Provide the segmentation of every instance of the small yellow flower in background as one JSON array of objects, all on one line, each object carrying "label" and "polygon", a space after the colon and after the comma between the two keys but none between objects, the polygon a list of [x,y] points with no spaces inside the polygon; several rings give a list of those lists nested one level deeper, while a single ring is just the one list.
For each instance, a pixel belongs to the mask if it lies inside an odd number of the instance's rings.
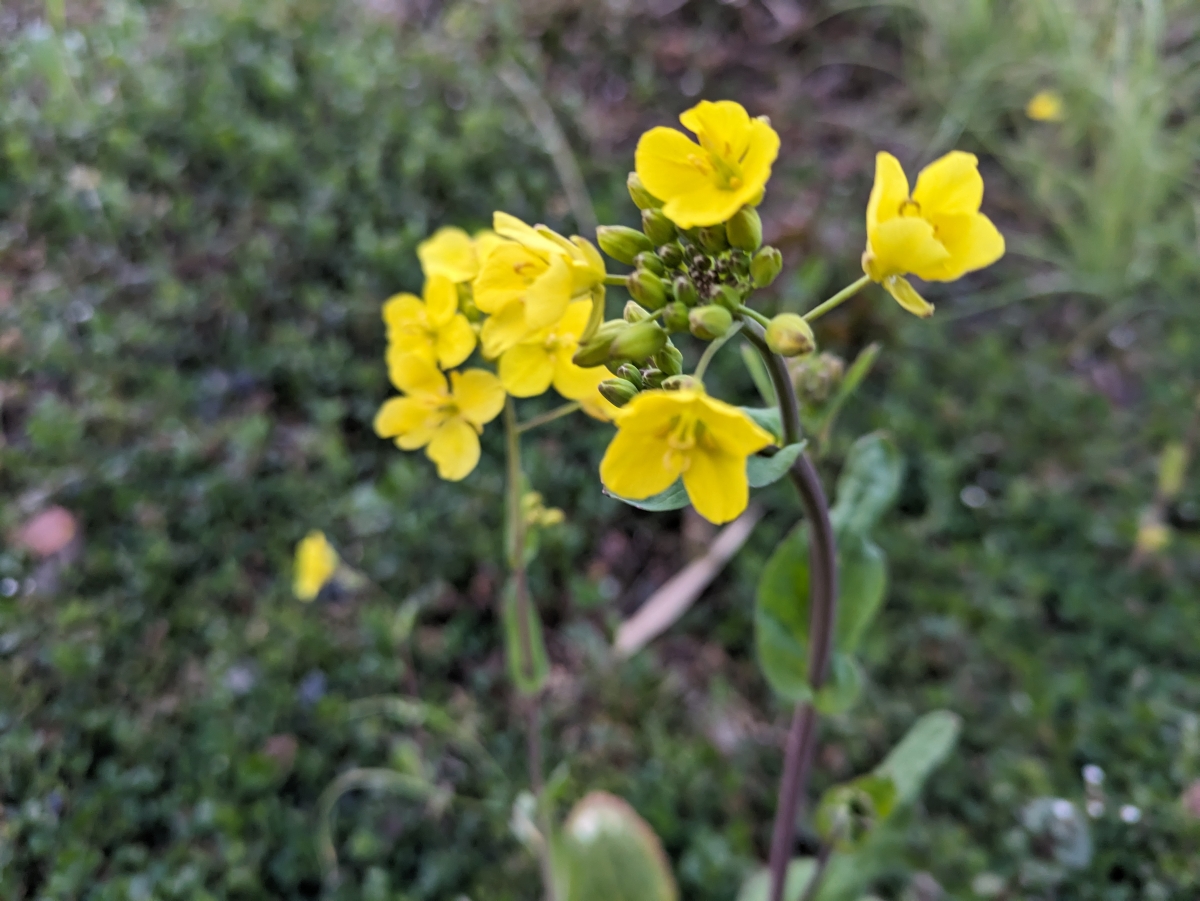
[{"label": "small yellow flower in background", "polygon": [[382,438],[394,438],[397,446],[405,450],[426,449],[426,456],[436,464],[439,476],[449,481],[457,481],[466,477],[477,465],[480,455],[479,435],[484,425],[496,417],[504,407],[505,393],[499,380],[493,373],[480,369],[450,372],[449,385],[445,375],[432,362],[418,355],[407,353],[389,365],[389,377],[404,396],[389,399],[380,408],[374,423],[376,433]]},{"label": "small yellow flower in background", "polygon": [[494,232],[486,230],[478,232],[473,238],[460,228],[447,226],[438,230],[429,238],[418,245],[417,254],[426,277],[441,276],[456,284],[472,281],[478,274],[480,266],[490,252],[501,240]]},{"label": "small yellow flower in background", "polygon": [[338,569],[340,559],[321,531],[314,530],[308,533],[296,546],[294,564],[294,581],[293,590],[296,597],[303,601],[313,601]]},{"label": "small yellow flower in background", "polygon": [[560,508],[545,508],[543,495],[536,491],[529,491],[522,496],[521,503],[524,520],[527,525],[544,528],[560,524],[565,521],[565,515]]},{"label": "small yellow flower in background", "polygon": [[529,335],[503,353],[499,361],[499,377],[506,391],[514,397],[532,397],[544,393],[552,384],[556,391],[566,399],[581,401],[595,392],[600,382],[612,376],[605,366],[583,368],[571,361],[589,319],[592,305],[590,301],[573,301],[557,323]]},{"label": "small yellow flower in background", "polygon": [[748,504],[749,490],[746,472],[746,457],[772,444],[775,439],[735,407],[708,396],[702,389],[654,390],[641,393],[620,410],[616,420],[618,431],[608,448],[599,468],[602,482],[613,493],[637,501],[665,491],[679,476],[696,511],[715,524],[726,523],[741,514]]},{"label": "small yellow flower in background", "polygon": [[679,227],[711,226],[728,220],[743,206],[756,204],[761,198],[780,144],[779,137],[765,118],[751,118],[741,105],[732,101],[703,101],[680,116],[681,123],[698,137],[699,145],[679,131],[664,127],[653,128],[640,138],[635,155],[635,169],[647,191],[664,201],[663,213]]},{"label": "small yellow flower in background", "polygon": [[1064,119],[1064,104],[1061,95],[1054,91],[1048,90],[1043,90],[1034,95],[1029,101],[1025,110],[1027,116],[1031,119],[1038,121],[1058,122]]},{"label": "small yellow flower in background", "polygon": [[578,235],[568,240],[544,226],[532,227],[505,213],[497,212],[494,217],[495,232],[504,240],[493,248],[484,262],[473,286],[475,305],[489,316],[479,335],[485,356],[495,359],[530,333],[559,321],[573,298],[602,290],[605,274],[603,259],[592,244]]},{"label": "small yellow flower in background", "polygon": [[384,303],[382,314],[387,328],[388,349],[387,355],[390,368],[394,358],[411,353],[419,355],[447,369],[457,365],[469,357],[476,344],[476,335],[466,317],[458,311],[458,298],[456,286],[450,279],[442,275],[431,275],[426,280],[423,300],[407,293],[397,294]]},{"label": "small yellow flower in background", "polygon": [[876,176],[866,211],[867,247],[862,259],[864,273],[884,287],[908,312],[924,317],[933,314],[933,306],[923,299],[904,277],[909,273],[927,281],[951,281],[996,262],[1005,252],[1005,240],[990,220],[980,212],[984,187],[975,155],[954,150],[922,169],[910,197],[908,181],[897,159],[886,151],[877,154]]}]

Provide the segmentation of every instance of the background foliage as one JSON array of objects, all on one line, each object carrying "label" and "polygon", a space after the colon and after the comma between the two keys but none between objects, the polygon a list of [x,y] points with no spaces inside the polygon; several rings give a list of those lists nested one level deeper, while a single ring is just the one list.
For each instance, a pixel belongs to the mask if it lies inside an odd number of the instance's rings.
[{"label": "background foliage", "polygon": [[[319,898],[316,811],[321,790],[352,766],[390,767],[459,794],[449,805],[360,792],[339,802],[333,836],[343,862],[339,899],[531,898],[538,876],[507,824],[523,778],[518,712],[507,688],[497,617],[501,448],[489,433],[482,467],[464,486],[438,484],[425,460],[375,439],[369,421],[387,393],[377,306],[387,294],[418,285],[414,242],[445,221],[479,227],[498,208],[569,229],[568,207],[535,131],[494,73],[510,58],[536,73],[577,151],[603,221],[632,221],[622,184],[637,134],[704,95],[736,97],[771,116],[785,143],[763,216],[789,264],[771,303],[800,309],[855,276],[873,151],[892,149],[911,170],[954,145],[986,155],[987,208],[1011,239],[1005,264],[941,294],[931,323],[910,322],[881,295],[853,303],[817,330],[822,346],[848,357],[874,339],[885,351],[821,463],[831,485],[855,433],[886,428],[907,459],[899,506],[875,530],[890,563],[888,606],[862,645],[868,685],[860,707],[826,723],[818,773],[829,782],[870,769],[922,711],[945,706],[963,718],[961,745],[876,857],[873,889],[881,898],[1012,897],[1192,899],[1200,888],[1200,605],[1200,489],[1192,476],[1167,512],[1174,539],[1163,554],[1135,561],[1132,545],[1164,445],[1188,433],[1200,369],[1194,154],[1200,17],[1187,3],[921,1],[888,10],[791,3],[427,4],[104,2],[7,5],[0,15],[0,476],[6,544],[0,556],[0,892],[7,899]],[[765,495],[770,512],[732,566],[674,631],[626,664],[608,658],[608,631],[710,537],[686,514],[642,514],[600,497],[594,473],[607,431],[573,421],[546,432],[529,456],[532,481],[571,520],[544,536],[533,588],[551,632],[550,749],[564,806],[596,787],[623,796],[659,832],[687,899],[729,899],[765,852],[786,712],[772,700],[752,660],[754,578],[797,514],[785,490]],[[307,607],[289,597],[291,546],[317,526],[379,587]],[[54,504],[71,511],[79,535],[49,558],[31,552],[21,527]],[[416,693],[462,733],[401,723],[356,701]],[[1091,833],[1088,855],[1044,821],[1033,801],[1071,800],[1070,822]],[[1038,87],[1060,88],[1069,110],[1063,123],[1030,123],[1020,110]],[[731,353],[714,369],[732,395],[752,399],[751,382]],[[396,612],[406,598],[421,605],[414,630]],[[1107,775],[1085,793],[1085,764]]]}]

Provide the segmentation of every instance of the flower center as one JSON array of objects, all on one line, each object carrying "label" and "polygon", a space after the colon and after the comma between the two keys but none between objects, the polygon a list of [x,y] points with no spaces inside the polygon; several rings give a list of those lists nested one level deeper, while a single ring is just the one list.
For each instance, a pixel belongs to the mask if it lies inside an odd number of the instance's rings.
[{"label": "flower center", "polygon": [[668,448],[663,457],[663,466],[669,469],[677,469],[682,473],[690,468],[692,453],[703,439],[705,430],[703,422],[691,416],[684,415],[677,418],[669,425],[666,440]]},{"label": "flower center", "polygon": [[910,198],[902,202],[898,210],[900,217],[921,217],[921,206],[915,201]]}]

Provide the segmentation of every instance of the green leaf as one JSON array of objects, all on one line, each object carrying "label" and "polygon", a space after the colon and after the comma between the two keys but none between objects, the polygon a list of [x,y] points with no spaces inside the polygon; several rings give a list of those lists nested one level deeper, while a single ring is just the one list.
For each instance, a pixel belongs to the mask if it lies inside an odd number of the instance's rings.
[{"label": "green leaf", "polygon": [[812,695],[807,680],[809,612],[809,557],[806,525],[802,524],[794,528],[778,545],[762,571],[757,591],[755,615],[755,639],[759,663],[772,689],[783,698],[793,702],[805,701]]},{"label": "green leaf", "polygon": [[887,577],[886,555],[878,546],[860,533],[843,530],[837,537],[839,589],[835,644],[838,650],[849,653],[856,649],[865,631],[877,614],[885,597]]},{"label": "green leaf", "polygon": [[851,448],[837,486],[837,501],[830,515],[839,532],[849,531],[867,535],[881,516],[893,502],[900,488],[904,470],[903,456],[890,439],[882,433],[876,432],[861,436]]},{"label": "green leaf", "polygon": [[670,487],[660,493],[641,500],[635,500],[623,497],[603,488],[605,494],[636,508],[651,512],[663,512],[683,508],[691,504],[682,480],[677,479]]},{"label": "green leaf", "polygon": [[[784,883],[784,901],[799,901],[803,895],[815,873],[816,865],[813,858],[795,858],[790,861]],[[768,868],[762,867],[746,880],[739,891],[736,901],[768,901],[770,888],[770,873]]]},{"label": "green leaf", "polygon": [[755,488],[765,487],[777,481],[784,476],[806,446],[807,441],[801,441],[776,450],[774,454],[769,456],[758,454],[747,457],[747,476],[750,487]]},{"label": "green leaf", "polygon": [[775,438],[777,443],[782,444],[782,427],[780,411],[777,406],[763,408],[739,407],[739,409],[743,412],[753,421],[762,428],[771,433]]},{"label": "green leaf", "polygon": [[548,658],[545,646],[540,616],[532,600],[527,598],[525,605],[529,652],[525,651],[526,643],[523,639],[520,624],[520,604],[515,580],[510,579],[504,589],[502,614],[507,657],[510,674],[518,690],[525,695],[536,694],[544,686],[549,670]]},{"label": "green leaf", "polygon": [[876,774],[888,777],[895,783],[898,804],[911,803],[918,795],[924,783],[936,767],[946,759],[956,744],[961,727],[961,718],[950,711],[938,710],[926,714],[918,720],[875,770]]},{"label": "green leaf", "polygon": [[886,820],[895,807],[897,791],[891,778],[872,773],[859,777],[851,782],[831,787],[823,795],[817,807],[814,818],[818,834],[827,842],[831,842],[838,851],[845,853],[857,850],[876,826]]},{"label": "green leaf", "polygon": [[765,364],[761,356],[757,350],[748,344],[743,343],[740,347],[741,358],[757,389],[764,403],[769,407],[777,405],[777,396]]},{"label": "green leaf", "polygon": [[568,817],[559,840],[555,844],[555,870],[560,886],[560,896],[566,901],[677,901],[678,892],[660,841],[648,824],[622,799],[604,792],[591,792],[578,802]]},{"label": "green leaf", "polygon": [[836,651],[830,662],[828,678],[826,682],[816,693],[814,705],[820,714],[831,715],[846,712],[855,704],[861,695],[864,678],[861,667],[853,657]]}]

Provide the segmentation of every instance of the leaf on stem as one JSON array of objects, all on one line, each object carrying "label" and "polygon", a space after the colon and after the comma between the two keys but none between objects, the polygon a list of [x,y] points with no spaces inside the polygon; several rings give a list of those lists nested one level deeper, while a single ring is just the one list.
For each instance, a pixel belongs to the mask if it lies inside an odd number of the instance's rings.
[{"label": "leaf on stem", "polygon": [[[515,579],[510,578],[504,590],[502,614],[507,658],[511,677],[519,692],[528,695],[536,694],[544,685],[549,673],[549,666],[540,616],[531,598],[522,606],[518,593],[519,589]],[[522,632],[521,612],[524,605],[526,618],[524,636]]]},{"label": "leaf on stem", "polygon": [[884,433],[876,432],[859,437],[850,450],[837,485],[837,500],[830,513],[835,528],[840,532],[849,531],[867,536],[881,516],[893,502],[901,486],[905,466],[903,456],[893,442]]}]

